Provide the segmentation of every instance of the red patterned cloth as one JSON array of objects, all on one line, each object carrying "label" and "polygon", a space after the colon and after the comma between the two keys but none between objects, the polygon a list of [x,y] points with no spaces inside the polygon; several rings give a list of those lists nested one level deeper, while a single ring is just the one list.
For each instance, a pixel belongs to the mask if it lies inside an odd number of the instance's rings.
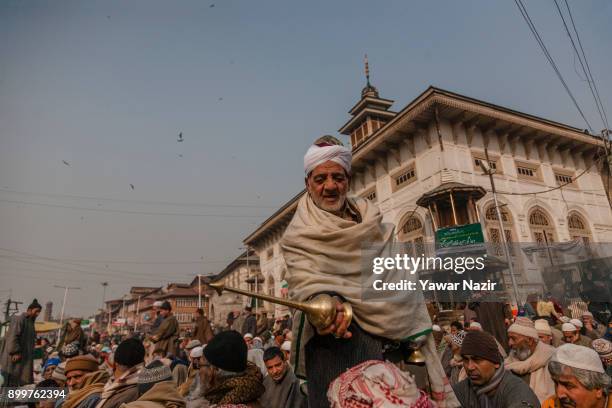
[{"label": "red patterned cloth", "polygon": [[373,360],[369,360],[358,365],[343,373],[330,384],[327,395],[332,408],[432,408],[436,407],[430,400],[426,393],[418,389],[411,374],[401,371],[398,367],[391,363]]}]

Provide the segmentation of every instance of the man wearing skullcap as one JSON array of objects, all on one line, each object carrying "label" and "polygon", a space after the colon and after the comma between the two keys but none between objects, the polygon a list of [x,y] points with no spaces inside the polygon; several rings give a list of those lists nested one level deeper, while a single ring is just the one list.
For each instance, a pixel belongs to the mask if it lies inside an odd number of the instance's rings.
[{"label": "man wearing skullcap", "polygon": [[137,384],[138,376],[144,367],[145,349],[141,341],[135,338],[130,338],[120,343],[114,353],[114,366],[113,375],[105,385],[99,402],[95,408],[117,408],[124,403],[133,401],[138,398]]},{"label": "man wearing skullcap", "polygon": [[587,311],[582,314],[581,319],[583,326],[580,330],[581,334],[591,338],[593,340],[597,339],[601,337],[605,334],[605,327],[597,322],[591,312]]},{"label": "man wearing skullcap", "polygon": [[504,363],[505,369],[511,371],[525,381],[534,392],[540,401],[543,401],[554,393],[554,384],[548,370],[548,363],[554,351],[553,347],[540,341],[538,333],[533,322],[528,317],[518,317],[514,323],[508,329],[508,333],[510,352]]},{"label": "man wearing skullcap", "polygon": [[608,375],[612,376],[612,342],[602,338],[593,341],[592,348],[598,353],[606,371]]},{"label": "man wearing skullcap", "polygon": [[151,326],[151,332],[153,333],[157,330],[164,319],[162,315],[160,313],[160,309],[163,303],[162,301],[155,301],[153,304],[152,309],[155,315],[155,318]]},{"label": "man wearing skullcap", "polygon": [[164,357],[165,357],[169,354],[175,355],[177,350],[177,342],[179,335],[179,324],[176,318],[172,313],[172,306],[168,301],[164,301],[160,307],[160,315],[164,318],[158,329],[153,334],[151,338],[155,343],[155,348],[154,346],[155,353],[162,352]]},{"label": "man wearing skullcap", "polygon": [[[404,302],[401,307],[386,301],[369,302],[362,300],[362,269],[371,257],[381,256],[385,250],[390,251],[395,236],[394,225],[383,223],[378,207],[366,199],[347,197],[351,178],[352,150],[332,136],[324,136],[315,141],[304,156],[304,168],[306,192],[299,200],[296,211],[280,242],[286,266],[285,279],[289,286],[289,297],[294,300],[305,301],[323,294],[331,295],[336,303],[336,321],[325,328],[316,328],[307,321],[303,313],[299,311],[294,315],[292,363],[298,377],[307,378],[310,407],[329,407],[326,392],[329,384],[348,367],[355,366],[367,360],[383,360],[383,343],[395,342],[404,346],[410,341],[418,342],[425,357],[431,386],[436,399],[452,405],[456,402],[437,355],[431,330],[432,324],[425,305],[420,302]],[[343,302],[352,305],[353,315],[352,323],[345,318]],[[367,240],[375,250],[364,253],[361,244]]]},{"label": "man wearing skullcap", "polygon": [[36,338],[35,325],[35,321],[42,309],[42,307],[35,298],[25,312],[21,314],[11,317],[10,324],[4,338],[0,352],[0,365],[4,382],[4,386],[15,387],[32,383],[34,379],[33,372],[33,357]]},{"label": "man wearing skullcap", "polygon": [[176,385],[173,380],[170,368],[159,361],[153,361],[141,370],[137,381],[138,399],[120,406],[123,408],[184,408],[186,404],[184,398],[178,394]]},{"label": "man wearing skullcap", "polygon": [[446,336],[447,341],[450,345],[450,349],[453,354],[448,363],[448,368],[446,371],[451,385],[454,385],[467,378],[467,374],[463,365],[463,359],[461,355],[461,348],[465,337],[467,333],[465,331],[461,330]]},{"label": "man wearing skullcap", "polygon": [[539,319],[534,321],[534,326],[537,332],[540,339],[543,343],[557,347],[562,344],[563,335],[561,331],[555,328],[550,326],[549,322],[545,319]]},{"label": "man wearing skullcap", "polygon": [[[199,388],[199,367],[200,360],[203,355],[203,347],[199,345],[187,350],[189,350],[189,356],[190,363],[187,369],[187,373],[185,381],[181,384],[178,384],[178,391],[181,396],[185,397],[189,394],[191,394],[195,388]],[[176,365],[175,369],[181,365]],[[175,377],[174,372],[172,377]]]},{"label": "man wearing skullcap", "polygon": [[549,370],[555,385],[555,394],[542,403],[542,408],[612,408],[612,398],[610,398],[610,390],[612,383],[612,377],[606,374],[604,368],[597,352],[590,348],[573,344],[565,344],[557,348],[549,364]]},{"label": "man wearing skullcap", "polygon": [[464,367],[467,374],[467,378],[453,386],[456,395],[462,407],[471,408],[498,408],[539,407],[540,403],[537,397],[528,385],[509,371],[505,370],[503,361],[493,336],[483,331],[469,331],[463,340],[461,351]]},{"label": "man wearing skullcap", "polygon": [[563,333],[563,339],[565,343],[575,344],[587,347],[591,347],[592,340],[588,337],[581,335],[579,329],[575,324],[571,323],[563,323],[561,329]]}]

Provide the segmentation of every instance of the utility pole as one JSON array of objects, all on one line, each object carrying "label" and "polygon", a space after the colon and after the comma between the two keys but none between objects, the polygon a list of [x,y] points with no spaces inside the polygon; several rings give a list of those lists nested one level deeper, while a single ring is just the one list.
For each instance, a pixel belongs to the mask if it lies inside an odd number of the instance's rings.
[{"label": "utility pole", "polygon": [[64,289],[64,295],[63,300],[60,317],[60,326],[58,330],[58,336],[57,341],[59,342],[61,337],[61,333],[63,326],[63,322],[65,307],[67,296],[69,290],[79,290],[82,288],[78,287],[70,287],[64,286],[54,285],[55,288],[59,288]]},{"label": "utility pole", "polygon": [[490,167],[490,162],[487,147],[485,149],[486,164],[481,159],[479,162],[480,166],[484,172],[484,173],[488,175],[491,186],[492,193],[500,230],[500,234],[503,245],[505,257],[507,261],[514,293],[515,300],[517,308],[521,306],[518,288],[514,274],[514,269],[511,257],[511,255],[508,243],[506,239],[504,227],[502,219],[495,186],[493,175],[496,171]]}]

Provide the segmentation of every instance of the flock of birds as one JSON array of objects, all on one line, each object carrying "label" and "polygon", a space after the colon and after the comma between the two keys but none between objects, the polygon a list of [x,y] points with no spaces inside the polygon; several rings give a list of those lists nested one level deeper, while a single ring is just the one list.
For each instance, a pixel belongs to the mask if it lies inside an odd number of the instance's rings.
[{"label": "flock of birds", "polygon": [[[180,132],[177,139],[177,142],[181,143],[184,142],[183,134],[184,133]],[[71,167],[70,163],[68,161],[64,160],[62,160],[62,163],[67,166],[70,167]],[[130,183],[129,185],[132,190],[135,190],[135,188],[134,184]],[[181,154],[178,156],[182,158],[184,156]],[[83,219],[83,217],[80,218]]]}]

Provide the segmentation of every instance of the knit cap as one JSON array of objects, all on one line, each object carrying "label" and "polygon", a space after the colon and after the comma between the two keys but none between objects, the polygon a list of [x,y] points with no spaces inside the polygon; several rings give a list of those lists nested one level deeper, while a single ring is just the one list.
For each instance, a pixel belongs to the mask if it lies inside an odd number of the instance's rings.
[{"label": "knit cap", "polygon": [[165,381],[173,381],[172,373],[170,368],[157,360],[152,362],[143,369],[138,376],[137,384],[139,395],[141,396],[153,387],[154,384]]},{"label": "knit cap", "polygon": [[61,362],[55,369],[52,374],[51,378],[52,378],[58,381],[65,382],[67,381],[67,378],[65,374],[65,370],[66,362]]},{"label": "knit cap", "polygon": [[598,353],[600,358],[605,365],[612,365],[612,342],[602,338],[593,340],[591,347]]},{"label": "knit cap", "polygon": [[71,358],[77,356],[79,353],[78,342],[71,342],[73,343],[66,344],[62,347],[61,351],[62,355],[66,358]]},{"label": "knit cap", "polygon": [[459,331],[454,334],[450,334],[450,341],[454,344],[459,347],[462,347],[462,345],[466,335],[466,331]]},{"label": "knit cap", "polygon": [[248,353],[247,346],[241,334],[235,330],[219,332],[207,345],[203,353],[206,359],[214,366],[221,369],[237,373],[245,370],[247,365],[247,355]]},{"label": "knit cap", "polygon": [[497,344],[493,336],[487,332],[481,331],[469,331],[463,340],[461,351],[461,356],[469,355],[479,357],[490,361],[501,365],[502,361],[501,353],[500,355]]},{"label": "knit cap", "polygon": [[545,319],[539,319],[534,322],[534,326],[538,334],[547,335],[552,336],[552,330],[547,320]]},{"label": "knit cap", "polygon": [[514,333],[533,338],[538,339],[538,333],[534,325],[533,321],[526,317],[517,317],[515,321],[508,329],[508,333]]}]

